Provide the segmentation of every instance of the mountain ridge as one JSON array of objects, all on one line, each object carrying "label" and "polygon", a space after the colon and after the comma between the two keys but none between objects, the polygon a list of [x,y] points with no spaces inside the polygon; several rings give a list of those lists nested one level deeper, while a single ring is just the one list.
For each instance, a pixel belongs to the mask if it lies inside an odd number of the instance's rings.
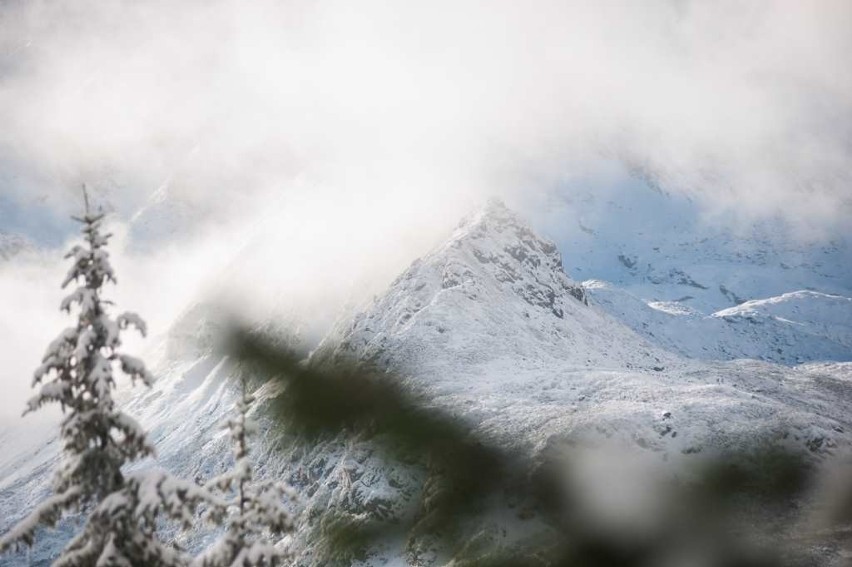
[{"label": "mountain ridge", "polygon": [[[314,359],[355,353],[363,360],[381,358],[382,351],[398,347],[404,350],[413,328],[426,333],[417,339],[440,345],[446,355],[474,357],[481,355],[488,346],[501,357],[512,355],[520,357],[564,360],[583,367],[604,366],[623,352],[625,343],[634,345],[636,364],[651,369],[672,358],[590,304],[583,287],[564,273],[561,254],[552,242],[538,236],[500,201],[491,201],[484,209],[466,218],[446,241],[421,258],[414,261],[389,287],[386,293],[353,318],[351,326],[339,325],[316,350]],[[470,327],[462,342],[446,331],[461,325]],[[409,352],[412,367],[429,363],[430,356],[425,357]],[[617,359],[619,367],[631,367],[635,364],[621,358]],[[529,336],[525,343],[518,342],[522,330]]]}]

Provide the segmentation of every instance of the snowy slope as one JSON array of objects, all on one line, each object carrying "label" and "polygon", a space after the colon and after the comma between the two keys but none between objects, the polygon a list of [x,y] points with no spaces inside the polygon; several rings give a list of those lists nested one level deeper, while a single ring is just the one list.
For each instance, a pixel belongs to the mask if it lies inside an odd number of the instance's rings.
[{"label": "snowy slope", "polygon": [[750,301],[706,315],[691,308],[685,302],[644,300],[610,283],[597,280],[588,280],[583,284],[593,302],[652,342],[688,357],[711,360],[727,360],[745,358],[771,361],[783,364],[796,364],[809,361],[852,361],[852,298],[804,290],[787,293],[775,297]]},{"label": "snowy slope", "polygon": [[673,357],[653,346],[595,307],[588,304],[583,287],[569,278],[563,270],[561,256],[553,243],[536,235],[500,202],[492,202],[483,210],[464,221],[446,243],[416,262],[393,282],[387,292],[365,312],[357,316],[349,327],[333,333],[318,350],[316,356],[324,356],[330,347],[340,356],[354,351],[361,358],[387,358],[392,354],[396,363],[419,372],[437,361],[449,359],[466,363],[490,361],[497,357],[514,363],[525,360],[541,363],[557,362],[584,368],[652,368],[674,362]]},{"label": "snowy slope", "polygon": [[[849,324],[852,319],[852,298],[835,295],[830,295],[812,291],[802,290],[767,299],[747,301],[737,306],[716,312],[713,316],[723,318],[756,318],[765,317],[784,322],[797,323],[806,328],[806,332],[829,339],[848,346],[852,346],[852,332],[849,328]],[[819,325],[808,325],[807,321],[819,321]]]},{"label": "snowy slope", "polygon": [[130,217],[129,222],[133,242],[138,246],[146,247],[178,238],[194,228],[197,220],[203,215],[198,208],[194,208],[187,203],[170,195],[166,184],[152,193],[147,202]]},{"label": "snowy slope", "polygon": [[605,187],[576,184],[534,207],[525,206],[536,221],[536,229],[552,237],[565,254],[566,270],[579,280],[603,280],[648,301],[677,301],[689,308],[707,315],[745,301],[773,297],[797,290],[810,290],[832,295],[852,296],[852,226],[826,233],[804,232],[783,219],[734,218],[708,214],[707,208],[684,196],[670,195],[645,182],[632,181],[624,186]]},{"label": "snowy slope", "polygon": [[[708,215],[706,208],[683,196],[670,195],[645,182],[633,181],[622,187],[572,187],[530,209],[539,230],[552,235],[566,256],[566,270],[584,283],[594,303],[652,342],[689,357],[728,360],[745,357],[790,364],[822,360],[852,361],[849,341],[837,335],[837,328],[852,328],[848,297],[852,299],[852,230],[840,228],[827,233],[801,231],[782,219],[740,219]],[[722,326],[713,314],[749,301],[772,300],[783,297],[783,303],[797,306],[791,316],[758,316],[764,308],[756,305],[748,318],[737,312],[727,312]]]}]

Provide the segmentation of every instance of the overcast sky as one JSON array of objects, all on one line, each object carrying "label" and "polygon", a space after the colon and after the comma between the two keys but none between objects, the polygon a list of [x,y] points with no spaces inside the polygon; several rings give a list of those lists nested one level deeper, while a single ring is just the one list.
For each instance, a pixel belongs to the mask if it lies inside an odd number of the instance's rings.
[{"label": "overcast sky", "polygon": [[670,190],[693,193],[712,205],[761,214],[781,212],[801,222],[837,223],[850,214],[850,159],[852,155],[852,5],[843,0],[580,2],[449,1],[445,2],[350,1],[122,0],[37,1],[5,0],[0,25],[0,177],[4,194],[29,204],[38,198],[66,208],[61,198],[83,181],[113,192],[114,207],[130,211],[162,185],[207,209],[233,211],[246,193],[293,190],[294,179],[370,196],[402,191],[429,202],[493,192],[528,190],[557,181],[601,155],[628,162],[660,178]]}]

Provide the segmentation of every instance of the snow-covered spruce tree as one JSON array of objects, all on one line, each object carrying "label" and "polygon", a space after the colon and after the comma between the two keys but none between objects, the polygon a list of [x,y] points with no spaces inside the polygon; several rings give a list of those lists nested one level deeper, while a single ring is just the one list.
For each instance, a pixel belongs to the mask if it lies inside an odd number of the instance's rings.
[{"label": "snow-covered spruce tree", "polygon": [[121,332],[132,326],[144,335],[147,327],[139,316],[129,312],[112,319],[106,308],[111,304],[100,296],[104,283],[116,281],[106,248],[110,235],[101,233],[102,214],[90,214],[87,200],[85,216],[74,219],[82,223],[85,246],[76,245],[67,255],[74,262],[62,286],[77,283],[76,289],[61,302],[61,309],[69,313],[74,305],[79,312],[76,326],[65,329],[50,345],[34,377],[34,386],[40,386],[38,394],[29,401],[25,414],[51,403],[58,403],[63,411],[60,432],[62,457],[53,479],[53,493],[28,516],[0,539],[0,551],[33,545],[39,526],[53,526],[66,513],[87,512],[88,516],[81,532],[72,538],[53,565],[61,566],[119,566],[184,565],[190,559],[179,550],[158,539],[156,522],[160,516],[172,517],[186,525],[191,522],[195,507],[203,501],[214,511],[222,503],[196,484],[175,478],[160,470],[126,472],[122,469],[128,463],[154,455],[154,449],[135,420],[118,409],[111,395],[115,387],[114,366],[118,366],[132,379],[151,385],[152,377],[140,360],[119,352]]},{"label": "snow-covered spruce tree", "polygon": [[212,490],[217,489],[226,493],[229,500],[229,508],[224,524],[225,532],[219,539],[193,560],[192,567],[263,567],[279,565],[288,557],[287,551],[275,546],[275,541],[294,529],[292,519],[284,505],[285,499],[294,499],[294,494],[286,484],[272,480],[256,481],[253,477],[253,469],[249,456],[248,436],[257,428],[248,415],[255,398],[248,393],[244,378],[241,382],[241,396],[235,405],[235,415],[226,422],[226,427],[229,431],[235,463],[233,469],[209,481],[206,487]]}]

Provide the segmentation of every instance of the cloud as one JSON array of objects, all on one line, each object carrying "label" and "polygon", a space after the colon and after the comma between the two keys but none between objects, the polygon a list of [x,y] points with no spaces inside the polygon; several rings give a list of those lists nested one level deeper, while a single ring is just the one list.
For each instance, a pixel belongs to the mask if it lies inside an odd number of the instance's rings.
[{"label": "cloud", "polygon": [[[63,321],[57,308],[59,300],[51,296],[51,280],[54,288],[62,276],[56,268],[37,266],[27,263],[19,266],[14,270],[0,269],[0,293],[6,300],[0,312],[0,349],[3,353],[4,363],[0,375],[0,381],[3,385],[4,395],[0,403],[0,426],[8,426],[8,418],[20,416],[25,407],[25,400],[34,395],[30,388],[34,370],[38,365],[49,342],[63,329],[69,325],[67,321]],[[49,310],[45,304],[54,308]]]},{"label": "cloud", "polygon": [[434,201],[553,185],[594,159],[619,159],[651,176],[669,191],[690,193],[715,208],[767,215],[782,214],[797,222],[838,223],[849,213],[852,146],[852,71],[845,61],[852,48],[852,10],[847,2],[615,2],[474,2],[304,1],[240,3],[232,0],[117,2],[6,2],[0,92],[0,158],[8,180],[6,191],[59,193],[85,179],[110,189],[129,210],[166,181],[172,191],[209,210],[231,210],[246,192],[283,191],[297,178],[334,186],[341,192],[407,193]]}]

